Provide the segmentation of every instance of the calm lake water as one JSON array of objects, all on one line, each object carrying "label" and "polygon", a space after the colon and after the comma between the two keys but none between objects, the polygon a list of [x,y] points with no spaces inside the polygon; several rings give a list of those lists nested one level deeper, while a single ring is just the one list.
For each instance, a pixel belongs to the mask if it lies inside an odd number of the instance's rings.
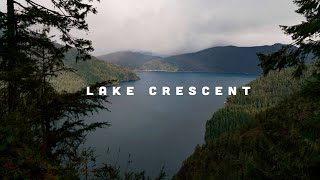
[{"label": "calm lake water", "polygon": [[[156,72],[141,72],[137,73],[141,80],[133,82],[121,83],[121,87],[122,96],[110,96],[109,101],[113,104],[105,104],[112,112],[103,111],[89,119],[102,121],[108,121],[112,126],[104,129],[100,129],[90,134],[87,139],[87,144],[95,148],[99,162],[107,162],[119,166],[124,170],[128,169],[133,170],[145,170],[147,174],[154,175],[158,173],[162,166],[165,166],[166,172],[171,175],[177,172],[182,163],[193,151],[196,145],[204,143],[205,124],[219,108],[223,107],[228,92],[224,90],[224,96],[214,96],[214,87],[221,86],[226,89],[230,86],[235,86],[240,87],[257,78],[258,75],[230,74],[204,73],[178,73]],[[160,89],[164,86],[171,87],[172,92],[171,96],[162,96],[160,91],[156,96],[149,96],[149,87],[155,86]],[[175,96],[175,86],[181,86],[185,88],[185,96]],[[211,88],[211,95],[203,97],[201,89],[204,85]],[[188,96],[188,89],[191,85],[197,87],[197,96]],[[126,96],[126,86],[134,87],[135,96]],[[128,160],[132,161],[128,166]]]}]

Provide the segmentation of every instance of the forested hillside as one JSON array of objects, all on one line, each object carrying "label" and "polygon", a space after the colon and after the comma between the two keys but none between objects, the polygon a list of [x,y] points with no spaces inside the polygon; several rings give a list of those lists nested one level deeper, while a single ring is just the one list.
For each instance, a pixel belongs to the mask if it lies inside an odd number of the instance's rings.
[{"label": "forested hillside", "polygon": [[155,59],[159,59],[160,57],[142,53],[138,52],[126,51],[120,51],[122,52],[117,52],[105,55],[98,56],[99,59],[112,63],[128,68],[132,70],[140,69],[144,64]]},{"label": "forested hillside", "polygon": [[229,98],[225,107],[216,112],[206,125],[206,143],[201,146],[197,146],[194,153],[184,162],[182,167],[175,178],[180,179],[217,179],[221,178],[228,179],[251,179],[256,177],[267,178],[285,178],[289,173],[291,177],[301,178],[320,175],[314,169],[319,168],[320,164],[319,158],[320,122],[319,100],[301,91],[305,84],[305,80],[311,77],[311,70],[306,73],[301,79],[294,79],[291,75],[294,69],[287,69],[280,72],[273,72],[266,77],[262,77],[248,84],[252,89],[250,96],[244,96],[243,94]]},{"label": "forested hillside", "polygon": [[74,72],[65,72],[61,73],[58,77],[52,80],[54,87],[58,90],[75,91],[86,86],[91,85],[95,83],[110,80],[115,80],[119,82],[137,80],[139,80],[139,78],[135,73],[130,70],[115,64],[114,64],[100,60],[93,56],[92,56],[90,60],[76,62],[76,57],[77,53],[75,49],[71,49],[71,50],[67,52],[65,58],[64,62],[66,67],[71,68],[77,70]]},{"label": "forested hillside", "polygon": [[144,71],[162,71],[173,72],[177,72],[179,67],[173,64],[162,60],[164,59],[154,59],[156,60],[152,60],[145,63],[139,68],[139,70]]},{"label": "forested hillside", "polygon": [[224,108],[221,109],[214,113],[213,117],[206,123],[206,134],[205,139],[209,139],[214,138],[225,132],[233,130],[248,122],[253,119],[255,115],[267,109],[275,106],[284,99],[296,92],[302,87],[305,82],[305,80],[311,76],[311,73],[314,66],[310,66],[309,70],[300,78],[296,78],[292,77],[293,69],[289,68],[279,72],[274,72],[270,73],[267,77],[261,77],[256,80],[246,85],[251,87],[250,96],[245,96],[243,91],[239,91],[236,96],[232,96],[227,99],[227,103]]},{"label": "forested hillside", "polygon": [[[299,24],[291,26],[280,26],[284,32],[292,37],[292,43],[271,54],[258,54],[262,71],[264,76],[249,84],[252,88],[252,94],[246,97],[242,95],[230,98],[226,106],[214,114],[212,118],[206,125],[206,143],[201,146],[197,146],[194,153],[185,161],[175,179],[319,179],[320,175],[320,76],[320,56],[319,39],[315,38],[319,36],[320,2],[311,0],[297,0],[293,2],[298,6],[297,13],[304,16],[306,20]],[[314,56],[313,62],[308,65],[304,64],[310,55]],[[289,65],[293,69],[286,69]]]}]

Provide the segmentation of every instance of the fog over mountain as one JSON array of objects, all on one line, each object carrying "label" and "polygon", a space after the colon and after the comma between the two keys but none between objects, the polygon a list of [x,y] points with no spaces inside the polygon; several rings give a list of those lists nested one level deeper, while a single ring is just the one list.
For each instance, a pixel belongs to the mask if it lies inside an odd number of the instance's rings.
[{"label": "fog over mountain", "polygon": [[166,58],[164,60],[169,63],[173,64],[178,67],[178,71],[188,71],[207,72],[242,73],[260,73],[262,69],[258,66],[259,60],[256,53],[265,53],[267,54],[275,52],[281,48],[283,44],[275,44],[271,46],[258,46],[248,47],[226,46],[214,47],[202,50],[198,52],[179,55]]},{"label": "fog over mountain", "polygon": [[260,63],[256,53],[265,53],[267,54],[275,52],[281,48],[284,45],[278,43],[270,46],[265,45],[263,46],[240,47],[234,46],[219,46],[206,49],[196,52],[166,57],[153,56],[137,52],[126,51],[122,51],[100,56],[98,58],[133,70],[146,71],[159,71],[182,72],[213,72],[236,73],[251,73],[258,74],[261,72],[261,68],[257,65]]},{"label": "fog over mountain", "polygon": [[[148,51],[158,53],[164,55],[173,55],[191,52],[195,52],[209,47],[233,45],[238,46],[248,46],[271,45],[278,42],[286,44],[291,42],[291,38],[283,34],[278,25],[293,25],[301,22],[304,19],[293,11],[297,9],[291,0],[230,0],[226,1],[216,0],[135,0],[103,0],[99,3],[94,3],[98,8],[98,15],[89,15],[88,20],[91,31],[85,34],[80,34],[74,31],[74,35],[79,35],[91,39],[96,50],[93,55],[101,55],[119,51]],[[47,3],[50,7],[50,1],[41,1],[41,3]]]},{"label": "fog over mountain", "polygon": [[214,46],[224,46],[228,45],[243,46],[271,45],[277,42],[284,43],[289,43],[291,38],[283,34],[278,25],[290,25],[299,23],[302,19],[294,11],[296,7],[291,0],[231,0],[227,1],[215,0],[138,0],[102,0],[98,7],[98,16],[89,16],[89,22],[93,32],[88,36],[92,38],[96,50],[95,54],[101,55],[117,51],[131,50],[136,51],[142,50],[155,52],[166,55],[173,55],[197,51]]},{"label": "fog over mountain", "polygon": [[112,53],[106,55],[98,56],[99,59],[103,60],[120,65],[127,68],[133,69],[138,69],[145,64],[145,63],[154,59],[158,59],[162,57],[159,57],[155,56],[150,53],[137,52],[127,51],[122,51],[118,52]]}]

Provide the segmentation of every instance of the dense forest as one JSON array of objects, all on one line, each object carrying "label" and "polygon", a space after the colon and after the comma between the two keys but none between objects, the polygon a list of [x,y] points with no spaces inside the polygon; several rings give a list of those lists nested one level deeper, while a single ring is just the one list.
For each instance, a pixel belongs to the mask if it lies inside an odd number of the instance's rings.
[{"label": "dense forest", "polygon": [[205,145],[196,147],[195,151],[184,163],[177,176],[178,179],[188,179],[191,177],[195,179],[217,179],[221,178],[232,179],[248,179],[257,177],[266,178],[284,178],[288,177],[305,178],[318,175],[313,169],[319,169],[319,150],[317,150],[318,142],[320,137],[319,130],[319,100],[309,96],[301,92],[306,80],[311,76],[311,69],[301,79],[294,79],[291,75],[294,69],[286,69],[280,72],[273,72],[266,77],[261,77],[247,85],[253,87],[250,96],[245,96],[238,91],[239,95],[228,98],[227,103],[225,107],[214,113],[213,117],[207,122],[206,126]]},{"label": "dense forest", "polygon": [[[92,88],[115,83],[114,79],[123,80],[133,80],[138,78],[131,71],[98,60],[89,55],[93,50],[92,41],[78,37],[73,36],[71,30],[89,32],[89,27],[86,21],[87,14],[97,14],[97,9],[92,5],[93,1],[71,0],[67,1],[61,0],[52,0],[45,3],[37,1],[27,0],[21,1],[7,0],[0,13],[0,114],[0,179],[147,179],[145,172],[120,172],[119,167],[105,163],[99,166],[95,164],[96,157],[91,147],[84,146],[87,134],[97,129],[109,126],[107,121],[89,123],[84,121],[84,117],[89,116],[100,110],[108,110],[103,104],[109,102],[107,96],[86,96],[82,85],[90,84]],[[162,169],[157,179],[163,179],[166,175]],[[59,40],[59,45],[55,42]]]},{"label": "dense forest", "polygon": [[[109,102],[107,96],[86,96],[82,85],[91,84],[92,88],[115,83],[111,79],[129,80],[138,78],[128,70],[98,60],[89,55],[93,50],[92,41],[71,35],[73,30],[88,32],[89,27],[85,18],[90,14],[97,14],[97,9],[92,5],[93,1],[77,0],[51,0],[49,5],[39,1],[27,0],[19,1],[7,0],[5,10],[0,12],[0,143],[0,179],[151,179],[143,172],[121,172],[119,167],[111,165],[106,162],[101,165],[95,164],[97,158],[91,147],[84,147],[87,134],[99,128],[104,128],[110,125],[107,121],[88,123],[83,118],[101,110],[109,110],[103,105]],[[319,179],[320,173],[320,45],[319,37],[320,31],[320,2],[313,0],[293,0],[300,7],[296,12],[304,16],[307,20],[295,26],[281,26],[285,33],[292,36],[293,43],[280,47],[275,53],[267,54],[257,53],[264,76],[250,83],[252,90],[251,96],[240,95],[228,98],[226,106],[214,114],[206,125],[205,144],[197,146],[194,153],[184,162],[174,179]],[[167,176],[162,168],[155,179],[163,179]],[[305,62],[310,54],[316,57],[308,66]],[[153,61],[164,68],[169,68],[168,65]],[[62,44],[57,47],[56,40]],[[105,74],[106,66],[109,72]]]},{"label": "dense forest", "polygon": [[105,81],[112,80],[116,83],[122,82],[129,81],[139,80],[139,77],[135,73],[130,70],[115,64],[114,64],[100,60],[93,56],[91,56],[91,59],[86,61],[80,61],[76,62],[76,54],[74,49],[66,53],[66,58],[65,56],[64,62],[65,66],[74,70],[73,72],[65,72],[60,74],[55,78],[51,81],[55,89],[59,91],[63,91],[74,92],[82,88],[96,83]]},{"label": "dense forest", "polygon": [[[296,12],[305,16],[306,21],[294,26],[280,26],[286,33],[292,36],[293,43],[283,47],[277,52],[269,54],[257,54],[260,60],[260,65],[263,71],[264,76],[248,84],[253,88],[250,96],[241,95],[228,98],[225,107],[216,112],[206,125],[205,145],[197,146],[193,154],[183,163],[182,167],[176,175],[174,179],[319,179],[320,175],[320,93],[320,65],[319,33],[320,2],[311,0],[295,0],[294,2],[299,8]],[[305,61],[311,54],[315,56],[312,63],[306,66]],[[299,48],[291,48],[294,46]]]},{"label": "dense forest", "polygon": [[246,85],[252,88],[251,89],[250,96],[245,96],[243,91],[239,91],[236,96],[228,97],[226,106],[214,113],[213,117],[206,124],[206,132],[205,139],[209,139],[217,137],[225,132],[231,131],[238,128],[242,125],[246,123],[251,121],[254,117],[257,114],[275,106],[284,99],[288,97],[299,90],[310,76],[314,65],[314,63],[309,65],[309,70],[300,78],[295,78],[290,75],[295,71],[291,68],[285,69],[280,72],[274,72],[270,73],[267,77],[260,77]]},{"label": "dense forest", "polygon": [[64,58],[64,63],[66,67],[71,69],[74,71],[64,72],[58,73],[56,77],[52,78],[50,81],[54,88],[59,91],[75,92],[76,91],[87,86],[100,82],[111,80],[116,84],[122,82],[139,80],[140,79],[135,73],[130,70],[115,64],[114,64],[100,60],[93,56],[91,58],[89,61],[82,61],[76,62],[76,53],[70,56],[68,51],[65,56],[69,58]]}]

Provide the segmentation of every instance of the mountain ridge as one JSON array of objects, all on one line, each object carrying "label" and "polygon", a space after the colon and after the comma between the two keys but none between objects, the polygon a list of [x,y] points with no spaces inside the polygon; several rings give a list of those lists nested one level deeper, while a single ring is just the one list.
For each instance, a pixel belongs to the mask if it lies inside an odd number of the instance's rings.
[{"label": "mountain ridge", "polygon": [[77,51],[74,47],[65,54],[64,62],[65,66],[76,70],[76,73],[72,72],[66,72],[61,74],[56,78],[52,79],[52,83],[55,88],[60,91],[68,91],[72,92],[93,84],[99,82],[111,80],[116,80],[120,82],[139,80],[139,77],[135,73],[128,69],[115,64],[110,63],[99,59],[94,56],[91,56],[91,59],[84,61],[80,61],[76,62]]},{"label": "mountain ridge", "polygon": [[96,57],[107,62],[108,62],[117,64],[127,68],[129,68],[132,70],[134,70],[140,67],[145,63],[152,60],[162,58],[158,56],[148,55],[145,53],[129,51],[118,51],[120,52],[116,52],[105,55],[99,56]]},{"label": "mountain ridge", "polygon": [[246,47],[229,45],[227,46],[218,46],[204,49],[199,51],[165,57],[155,56],[144,54],[140,52],[127,51],[123,51],[112,53],[97,57],[108,62],[114,63],[132,70],[145,71],[159,71],[182,72],[214,72],[237,73],[252,73],[259,74],[261,70],[258,66],[259,60],[256,54],[259,53],[272,53],[280,49],[285,44],[276,43],[272,45],[250,46]]},{"label": "mountain ridge", "polygon": [[259,53],[270,53],[274,52],[278,50],[282,47],[282,44],[273,44],[275,45],[253,46],[249,47],[227,46],[221,46],[209,48],[199,51],[193,53],[189,53],[180,55],[173,56],[163,59],[167,62],[174,64],[179,67],[179,71],[197,71],[214,72],[253,73],[260,73],[260,69],[258,66],[259,60],[256,54]]}]

